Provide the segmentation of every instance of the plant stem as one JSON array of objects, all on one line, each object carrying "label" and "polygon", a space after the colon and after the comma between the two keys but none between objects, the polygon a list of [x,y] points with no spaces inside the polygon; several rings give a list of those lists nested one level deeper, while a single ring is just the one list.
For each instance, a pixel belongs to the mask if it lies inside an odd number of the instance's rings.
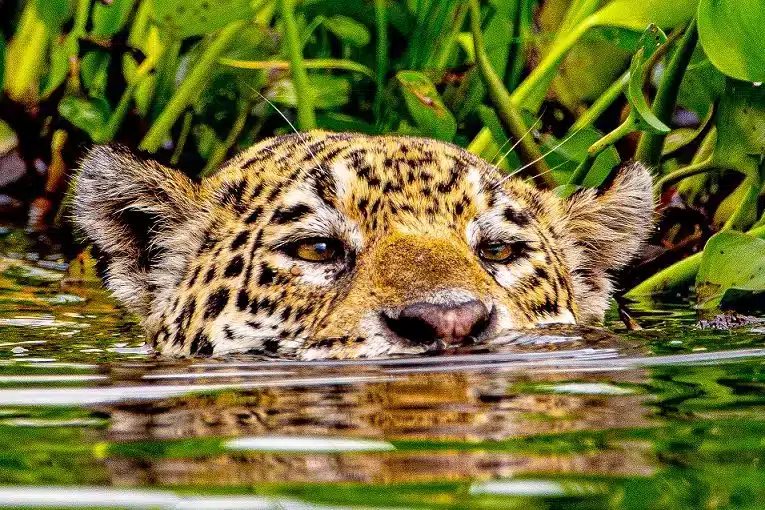
[{"label": "plant stem", "polygon": [[[692,19],[679,43],[678,47],[672,56],[664,72],[662,80],[659,86],[651,109],[657,117],[666,124],[670,122],[678,96],[680,85],[695,48],[698,40],[695,19]],[[657,165],[660,161],[666,134],[655,133],[646,131],[641,135],[635,155],[635,159],[650,165]]]},{"label": "plant stem", "polygon": [[[305,69],[337,69],[357,72],[366,76],[372,79],[376,79],[376,75],[371,69],[364,65],[351,60],[330,58],[324,58],[320,59],[308,59],[304,60]],[[219,63],[232,67],[242,69],[262,70],[283,69],[290,69],[291,65],[290,62],[275,60],[259,61],[241,60],[226,58],[220,58]]]},{"label": "plant stem", "polygon": [[291,64],[291,71],[297,99],[297,125],[302,130],[310,130],[316,128],[316,121],[314,107],[313,94],[308,81],[308,77],[303,59],[302,49],[294,12],[294,0],[279,0],[279,7],[284,25],[286,42]]},{"label": "plant stem", "polygon": [[487,127],[483,127],[476,136],[472,140],[467,147],[467,151],[472,153],[480,157],[481,155],[491,143],[493,140],[493,136],[490,129]]},{"label": "plant stem", "polygon": [[596,156],[588,152],[585,158],[575,169],[568,181],[568,185],[576,186],[580,186],[584,181],[596,158]]},{"label": "plant stem", "polygon": [[173,166],[177,165],[183,152],[186,142],[191,131],[193,116],[192,111],[187,111],[184,115],[181,131],[173,153],[170,160],[170,164]]},{"label": "plant stem", "polygon": [[635,131],[637,126],[636,120],[633,114],[631,112],[626,120],[616,128],[602,137],[588,148],[588,155],[594,157],[611,145],[617,142],[627,135]]},{"label": "plant stem", "polygon": [[513,32],[515,36],[511,44],[509,55],[509,62],[505,74],[505,84],[507,89],[511,91],[517,87],[526,64],[526,59],[528,44],[532,34],[531,26],[533,23],[532,0],[516,0],[516,14]]},{"label": "plant stem", "polygon": [[249,114],[253,104],[249,101],[247,101],[241,106],[236,119],[224,142],[216,147],[200,175],[201,177],[205,177],[214,173],[224,161],[230,150],[236,142],[245,126]]},{"label": "plant stem", "polygon": [[[656,273],[628,291],[623,297],[635,301],[642,297],[660,294],[674,288],[692,281],[696,275],[700,266],[703,252],[698,252]],[[765,226],[761,226],[745,232],[752,236],[760,238],[765,238]]]},{"label": "plant stem", "polygon": [[623,92],[629,81],[630,75],[629,70],[626,71],[595,100],[592,104],[576,121],[572,126],[570,131],[577,131],[593,125],[594,123],[605,111]]},{"label": "plant stem", "polygon": [[386,0],[375,0],[376,40],[376,73],[375,77],[376,87],[373,110],[376,121],[379,125],[382,114],[383,94],[387,72],[388,60],[388,28]]},{"label": "plant stem", "polygon": [[136,88],[140,83],[154,68],[157,60],[162,54],[155,54],[146,58],[138,68],[127,86],[121,96],[117,106],[102,129],[93,135],[93,141],[96,143],[104,143],[112,140],[116,134],[124,118],[127,113]]},{"label": "plant stem", "polygon": [[156,120],[140,144],[141,149],[150,152],[156,152],[168,135],[170,130],[180,115],[182,115],[188,105],[197,97],[204,87],[221,53],[225,51],[234,38],[248,22],[243,20],[238,20],[224,27],[205,51],[198,62],[189,73]]},{"label": "plant stem", "polygon": [[704,173],[716,168],[713,163],[713,159],[710,155],[710,157],[700,162],[692,164],[666,175],[657,181],[655,185],[655,193],[660,194],[665,187],[688,177]]},{"label": "plant stem", "polygon": [[462,3],[455,6],[454,18],[448,34],[441,43],[436,54],[433,59],[432,69],[443,69],[448,67],[448,59],[451,54],[456,42],[457,37],[461,30],[468,11]]},{"label": "plant stem", "polygon": [[534,178],[538,186],[551,189],[556,185],[542,154],[532,139],[526,136],[528,129],[520,112],[513,102],[501,79],[493,68],[486,52],[480,25],[480,9],[477,0],[470,0],[470,7],[471,14],[470,19],[475,51],[476,61],[492,102],[497,109],[498,114],[508,132],[518,141],[518,151],[521,159],[527,163],[533,171],[529,175]]}]

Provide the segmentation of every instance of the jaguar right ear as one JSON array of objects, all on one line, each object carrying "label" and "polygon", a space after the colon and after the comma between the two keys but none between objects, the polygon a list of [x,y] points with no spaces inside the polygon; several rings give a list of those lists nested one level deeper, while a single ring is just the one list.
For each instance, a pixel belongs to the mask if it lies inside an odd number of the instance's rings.
[{"label": "jaguar right ear", "polygon": [[200,214],[201,208],[196,198],[198,186],[182,173],[154,162],[139,159],[128,150],[119,146],[95,146],[81,161],[74,188],[73,220],[79,231],[97,247],[107,262],[106,283],[118,299],[134,312],[141,314],[149,313],[152,290],[156,282],[150,282],[150,270],[166,258],[173,231],[184,222]]},{"label": "jaguar right ear", "polygon": [[580,304],[582,322],[596,322],[601,321],[612,290],[610,275],[625,266],[636,254],[649,235],[653,226],[654,202],[651,176],[646,166],[636,162],[619,169],[610,185],[604,190],[586,189],[575,193],[566,203],[566,234],[570,236],[571,246],[566,253],[574,276],[574,291]]}]

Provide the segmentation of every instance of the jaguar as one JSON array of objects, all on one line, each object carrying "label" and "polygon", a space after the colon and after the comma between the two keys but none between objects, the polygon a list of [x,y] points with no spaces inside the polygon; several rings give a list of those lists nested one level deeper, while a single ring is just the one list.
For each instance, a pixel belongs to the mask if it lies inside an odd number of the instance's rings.
[{"label": "jaguar", "polygon": [[211,176],[198,180],[116,145],[93,147],[82,160],[74,187],[73,220],[82,235],[90,241],[103,261],[105,284],[125,307],[139,316],[157,351],[172,356],[203,356],[247,353],[298,359],[347,359],[444,352],[485,343],[506,331],[533,328],[553,324],[596,324],[602,321],[614,289],[613,276],[631,260],[651,231],[654,207],[650,172],[640,163],[623,164],[600,189],[581,189],[565,199],[516,175],[508,174],[458,146],[432,139],[313,131],[266,139],[232,158]]}]

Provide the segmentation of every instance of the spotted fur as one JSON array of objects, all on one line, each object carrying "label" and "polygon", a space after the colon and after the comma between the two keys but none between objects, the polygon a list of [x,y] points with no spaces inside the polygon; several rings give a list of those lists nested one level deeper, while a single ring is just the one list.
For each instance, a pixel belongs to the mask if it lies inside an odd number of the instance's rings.
[{"label": "spotted fur", "polygon": [[[527,328],[550,323],[591,323],[601,321],[612,291],[609,274],[627,264],[649,231],[653,207],[650,175],[637,163],[622,168],[606,191],[582,191],[566,201],[516,178],[508,179],[485,161],[451,144],[420,138],[315,132],[268,139],[236,156],[214,175],[196,184],[178,171],[139,159],[120,147],[96,146],[82,162],[74,203],[74,221],[107,259],[106,284],[127,307],[139,315],[159,351],[174,355],[204,355],[246,352],[307,359],[372,357],[444,349],[438,338],[412,338],[390,324],[412,302],[444,307],[479,302],[489,312],[479,331],[471,331],[464,341],[482,342],[507,329]],[[307,238],[332,238],[343,245],[343,257],[330,263],[309,262],[294,256],[286,247]],[[489,262],[478,256],[479,245],[500,242],[512,247],[513,259],[503,263]]]}]

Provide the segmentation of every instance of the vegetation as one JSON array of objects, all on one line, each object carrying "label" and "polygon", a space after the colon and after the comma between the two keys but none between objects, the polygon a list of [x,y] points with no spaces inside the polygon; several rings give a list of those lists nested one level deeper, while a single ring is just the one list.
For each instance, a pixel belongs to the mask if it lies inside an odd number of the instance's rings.
[{"label": "vegetation", "polygon": [[354,2],[331,0],[226,0],[193,2],[182,0],[29,0],[9,3],[0,50],[4,53],[1,150],[13,147],[33,176],[45,171],[30,199],[29,216],[35,224],[55,210],[67,175],[86,144],[119,141],[193,174],[210,174],[233,152],[259,139],[295,128],[414,134],[452,141],[514,173],[567,196],[578,188],[601,186],[624,159],[640,159],[655,169],[660,218],[653,244],[624,281],[632,300],[665,293],[697,281],[699,303],[706,308],[750,306],[765,289],[765,219],[762,196],[765,173],[765,69],[765,39],[759,36],[765,14],[759,0],[369,0]]}]

